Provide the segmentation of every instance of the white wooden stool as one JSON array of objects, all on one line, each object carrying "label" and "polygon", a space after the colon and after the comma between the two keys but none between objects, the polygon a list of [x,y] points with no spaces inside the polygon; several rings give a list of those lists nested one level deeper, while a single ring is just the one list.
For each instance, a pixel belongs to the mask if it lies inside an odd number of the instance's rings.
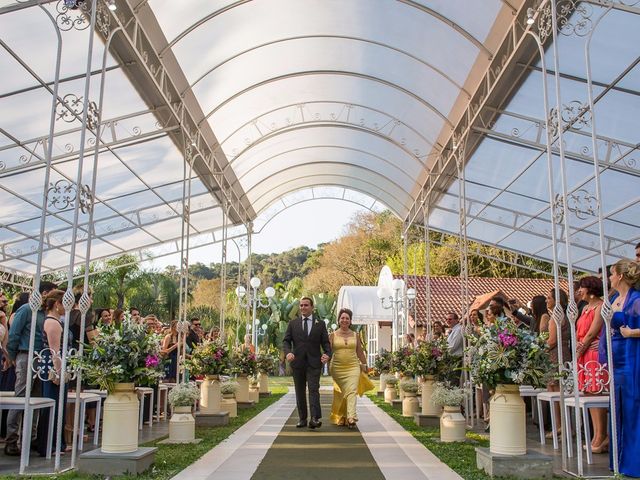
[{"label": "white wooden stool", "polygon": [[550,406],[553,446],[554,449],[559,449],[558,436],[558,425],[556,425],[556,420],[554,403],[560,403],[560,392],[543,391],[537,394],[536,399],[537,404],[538,418],[540,437],[540,442],[542,445],[546,444],[544,424],[542,408],[542,402],[544,401],[549,402]]}]

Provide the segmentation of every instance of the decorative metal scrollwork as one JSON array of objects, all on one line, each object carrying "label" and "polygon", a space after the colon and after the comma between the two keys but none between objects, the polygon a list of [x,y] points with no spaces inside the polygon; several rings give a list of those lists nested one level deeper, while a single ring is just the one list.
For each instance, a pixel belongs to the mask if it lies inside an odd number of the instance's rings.
[{"label": "decorative metal scrollwork", "polygon": [[[588,105],[575,100],[563,105],[560,112],[560,116],[565,127],[565,128],[569,127],[579,131],[584,127],[590,126],[591,122],[591,113]],[[557,110],[555,107],[550,110],[548,118],[548,122],[551,136],[554,137],[558,134],[558,117]]]},{"label": "decorative metal scrollwork", "polygon": [[574,378],[573,373],[573,363],[570,361],[566,361],[562,366],[561,364],[559,373],[560,377],[560,384],[564,393],[567,394],[573,394],[575,386]]},{"label": "decorative metal scrollwork", "polygon": [[99,31],[106,37],[108,37],[110,30],[111,15],[108,9],[101,5],[99,5],[96,14],[96,25]]},{"label": "decorative metal scrollwork", "polygon": [[610,382],[610,378],[607,366],[606,364],[601,364],[595,360],[591,360],[582,365],[579,365],[578,369],[579,375],[583,382],[583,389],[592,393],[600,394],[607,391]]},{"label": "decorative metal scrollwork", "polygon": [[73,206],[76,198],[78,198],[81,211],[86,214],[93,208],[93,197],[90,189],[88,185],[82,185],[79,193],[75,184],[64,179],[62,179],[50,184],[48,191],[47,189],[48,206],[61,211]]},{"label": "decorative metal scrollwork", "polygon": [[[570,194],[567,198],[567,210],[575,215],[579,219],[584,220],[589,217],[593,217],[597,215],[598,207],[598,202],[596,197],[586,190],[580,189]],[[562,222],[564,218],[563,198],[561,194],[556,194],[554,205],[554,221],[558,224]]]},{"label": "decorative metal scrollwork", "polygon": [[78,30],[84,30],[89,27],[90,23],[89,19],[90,5],[88,1],[82,0],[59,0],[56,6],[56,10],[58,13],[56,17],[56,24],[61,31],[69,31],[73,29]]},{"label": "decorative metal scrollwork", "polygon": [[[84,110],[84,100],[82,96],[78,96],[74,94],[67,94],[56,104],[56,121],[61,120],[70,123],[80,118]],[[99,117],[97,104],[92,101],[88,103],[87,120],[87,126],[93,130],[97,125]]]},{"label": "decorative metal scrollwork", "polygon": [[537,23],[538,29],[538,35],[540,38],[542,44],[544,44],[547,39],[551,34],[553,26],[552,17],[552,13],[550,4],[548,3],[540,12]]},{"label": "decorative metal scrollwork", "polygon": [[560,0],[557,4],[557,24],[559,33],[566,36],[570,36],[574,34],[578,36],[583,37],[589,34],[594,26],[591,18],[593,11],[592,7],[588,4],[579,0]]},{"label": "decorative metal scrollwork", "polygon": [[[34,359],[32,369],[35,377],[42,381],[53,381],[60,382],[61,374],[54,367],[56,363],[60,364],[62,359],[60,353],[54,351],[49,348],[45,348],[38,352],[34,352]],[[77,369],[71,360],[77,356],[77,350],[72,348],[66,354],[65,383],[75,379],[77,374]]]}]

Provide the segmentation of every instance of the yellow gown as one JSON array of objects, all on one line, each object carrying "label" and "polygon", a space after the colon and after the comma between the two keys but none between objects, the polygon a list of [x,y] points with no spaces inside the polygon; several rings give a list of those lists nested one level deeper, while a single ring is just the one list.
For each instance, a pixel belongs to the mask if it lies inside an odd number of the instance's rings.
[{"label": "yellow gown", "polygon": [[356,405],[357,395],[362,396],[365,392],[374,388],[374,386],[366,374],[361,373],[360,364],[356,351],[357,334],[353,331],[353,335],[345,339],[335,334],[333,336],[332,348],[333,352],[329,370],[334,382],[333,401],[330,419],[333,424],[344,425],[348,417],[357,420]]}]

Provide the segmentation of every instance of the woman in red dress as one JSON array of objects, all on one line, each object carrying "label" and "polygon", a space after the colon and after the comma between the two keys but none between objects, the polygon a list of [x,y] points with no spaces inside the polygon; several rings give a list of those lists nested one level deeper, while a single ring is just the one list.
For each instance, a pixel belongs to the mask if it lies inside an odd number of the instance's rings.
[{"label": "woman in red dress", "polygon": [[[578,382],[580,391],[588,395],[601,395],[606,393],[608,384],[608,372],[598,361],[598,349],[603,322],[601,315],[603,289],[602,280],[594,276],[586,276],[580,280],[577,292],[577,299],[586,301],[587,305],[583,308],[582,313],[576,324],[577,345],[576,350],[578,373]],[[607,410],[602,408],[591,408],[590,413],[594,431],[591,444],[593,453],[601,453],[607,450],[608,443],[607,426]]]}]

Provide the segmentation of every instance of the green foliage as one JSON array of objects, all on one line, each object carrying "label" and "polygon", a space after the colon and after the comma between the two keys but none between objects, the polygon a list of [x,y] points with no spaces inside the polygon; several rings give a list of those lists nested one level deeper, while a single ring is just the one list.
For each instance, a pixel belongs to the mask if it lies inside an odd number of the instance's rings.
[{"label": "green foliage", "polygon": [[257,354],[257,370],[269,374],[273,374],[278,364],[278,357],[269,352],[268,353]]},{"label": "green foliage", "polygon": [[433,376],[438,380],[446,380],[449,376],[456,363],[456,359],[449,353],[447,342],[445,338],[441,338],[420,343],[412,352],[409,361],[410,367],[410,371],[416,375],[423,376]]},{"label": "green foliage", "polygon": [[407,346],[400,348],[392,353],[391,372],[394,373],[398,372],[405,375],[413,375],[412,369],[413,367],[411,360],[413,352],[413,349]]},{"label": "green foliage", "polygon": [[485,383],[492,387],[501,384],[531,385],[538,388],[544,388],[552,378],[554,370],[546,348],[548,333],[536,334],[527,329],[520,328],[508,319],[499,319],[490,325],[481,327],[479,336],[471,335],[467,337],[469,342],[470,366],[471,376],[479,383]]},{"label": "green foliage", "polygon": [[233,351],[232,360],[231,373],[238,375],[254,376],[257,372],[257,356],[248,349],[238,348]]},{"label": "green foliage", "polygon": [[227,345],[221,341],[205,341],[195,347],[191,355],[191,358],[186,360],[186,368],[194,375],[219,375],[231,373],[231,356]]},{"label": "green foliage", "polygon": [[381,375],[385,373],[390,372],[392,367],[392,356],[391,352],[386,350],[382,350],[376,357],[374,363],[374,368],[376,375]]},{"label": "green foliage", "polygon": [[156,383],[164,374],[159,356],[160,348],[160,337],[154,334],[147,333],[145,326],[124,320],[120,325],[100,326],[98,334],[93,344],[86,345],[83,358],[73,357],[71,361],[75,368],[82,368],[84,378],[91,384],[97,384],[100,388],[112,392],[116,383],[127,383],[132,382],[138,385],[146,385]]}]

